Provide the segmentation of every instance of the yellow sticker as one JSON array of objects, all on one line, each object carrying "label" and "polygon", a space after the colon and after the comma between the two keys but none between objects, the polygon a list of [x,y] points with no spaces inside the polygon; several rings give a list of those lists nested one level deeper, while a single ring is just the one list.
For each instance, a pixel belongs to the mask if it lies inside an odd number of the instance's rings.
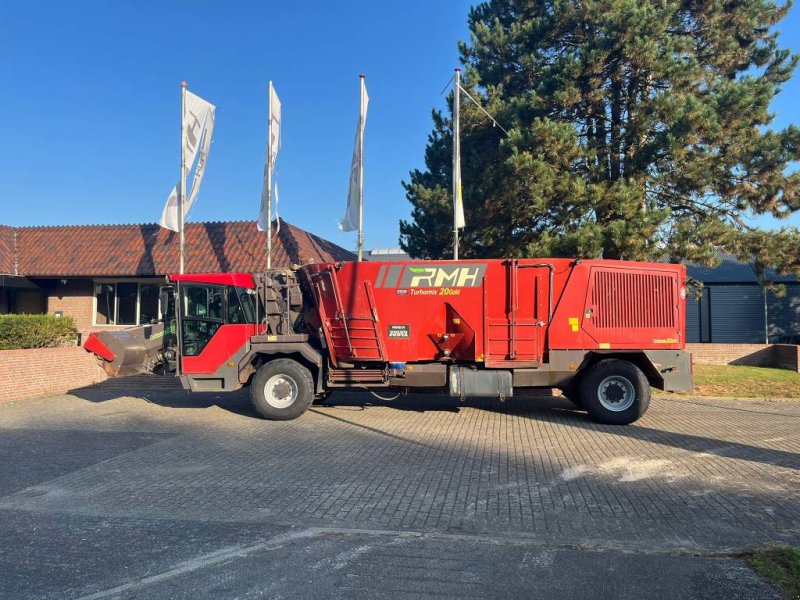
[{"label": "yellow sticker", "polygon": [[599,348],[602,349],[610,349],[611,347],[610,343],[599,343]]},{"label": "yellow sticker", "polygon": [[267,337],[267,341],[269,342],[273,342],[277,341],[277,336],[275,335],[268,335]]},{"label": "yellow sticker", "polygon": [[665,338],[663,339],[655,339],[654,338],[653,343],[658,344],[675,344],[679,341],[675,338]]},{"label": "yellow sticker", "polygon": [[580,322],[579,318],[575,317],[568,317],[568,322],[573,332],[578,332],[579,330]]},{"label": "yellow sticker", "polygon": [[454,323],[452,324],[461,324],[461,319],[459,318],[453,318],[452,322]]}]

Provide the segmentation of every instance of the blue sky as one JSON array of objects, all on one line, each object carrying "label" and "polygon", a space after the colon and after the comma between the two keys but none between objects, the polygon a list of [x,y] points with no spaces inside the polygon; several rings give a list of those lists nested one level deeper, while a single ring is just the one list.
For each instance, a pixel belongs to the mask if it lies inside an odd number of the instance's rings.
[{"label": "blue sky", "polygon": [[[358,74],[365,72],[370,101],[365,144],[365,243],[368,248],[397,245],[398,221],[411,213],[400,183],[412,168],[422,167],[431,109],[445,106],[441,91],[458,62],[457,41],[467,37],[466,19],[471,2],[459,0],[356,1],[142,2],[4,0],[0,16],[0,224],[19,225],[155,222],[179,173],[180,82],[218,107],[215,135],[203,187],[189,220],[254,220],[257,215],[266,140],[266,88],[272,79],[283,104],[282,148],[277,162],[281,215],[290,222],[349,248],[355,247],[355,234],[339,232],[337,222],[344,214],[348,176],[358,111]],[[774,103],[778,126],[799,121],[796,99],[800,93],[798,74]],[[781,27],[783,44],[800,53],[800,16],[796,7]],[[789,221],[800,226],[800,214]]]}]

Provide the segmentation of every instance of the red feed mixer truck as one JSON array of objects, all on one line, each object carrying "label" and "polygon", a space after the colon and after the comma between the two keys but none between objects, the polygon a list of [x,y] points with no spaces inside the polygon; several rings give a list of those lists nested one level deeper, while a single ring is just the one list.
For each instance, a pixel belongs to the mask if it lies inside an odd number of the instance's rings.
[{"label": "red feed mixer truck", "polygon": [[600,423],[629,424],[645,414],[652,390],[685,391],[692,389],[691,356],[685,352],[685,267],[679,265],[572,259],[501,259],[491,260],[322,263],[255,274],[238,273],[173,275],[161,295],[163,323],[117,332],[96,332],[88,337],[85,348],[99,356],[110,375],[145,371],[161,363],[166,370],[175,370],[186,390],[222,392],[249,386],[254,407],[265,418],[282,420],[300,417],[312,403],[335,390],[446,392],[457,398],[478,397],[510,398],[519,388],[557,388]]}]

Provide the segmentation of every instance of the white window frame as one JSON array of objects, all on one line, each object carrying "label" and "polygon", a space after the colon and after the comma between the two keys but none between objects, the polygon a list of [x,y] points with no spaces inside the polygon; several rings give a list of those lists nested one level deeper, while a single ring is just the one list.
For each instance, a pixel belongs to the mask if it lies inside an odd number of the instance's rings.
[{"label": "white window frame", "polygon": [[[141,285],[166,285],[165,278],[95,278],[92,281],[92,323],[93,327],[107,327],[111,328],[132,327],[140,325],[140,311]],[[116,283],[137,283],[136,308],[136,324],[116,324],[118,313],[118,299]],[[101,324],[97,324],[97,294],[96,289],[97,285],[111,285],[114,284],[114,300],[113,315],[115,323]]]}]

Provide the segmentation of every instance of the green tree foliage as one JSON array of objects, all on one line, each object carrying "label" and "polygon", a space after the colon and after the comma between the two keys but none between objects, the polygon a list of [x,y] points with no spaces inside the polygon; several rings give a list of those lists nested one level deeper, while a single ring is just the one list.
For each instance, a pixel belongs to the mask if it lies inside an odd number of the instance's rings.
[{"label": "green tree foliage", "polygon": [[[462,100],[462,174],[467,227],[463,231],[461,254],[476,257],[525,256],[561,256],[712,261],[717,247],[755,261],[757,266],[799,271],[800,231],[789,227],[769,233],[753,228],[753,216],[769,214],[782,219],[800,208],[800,173],[790,173],[791,162],[800,159],[800,129],[794,126],[778,131],[771,129],[770,102],[793,73],[798,58],[779,46],[775,27],[790,7],[763,0],[493,0],[475,6],[469,13],[470,42],[459,45],[466,68],[464,86],[509,131],[506,136],[467,99]],[[449,257],[452,251],[451,124],[449,116],[436,112],[425,155],[426,170],[414,170],[404,185],[413,208],[410,222],[401,221],[401,245],[414,256],[425,258]]]}]

